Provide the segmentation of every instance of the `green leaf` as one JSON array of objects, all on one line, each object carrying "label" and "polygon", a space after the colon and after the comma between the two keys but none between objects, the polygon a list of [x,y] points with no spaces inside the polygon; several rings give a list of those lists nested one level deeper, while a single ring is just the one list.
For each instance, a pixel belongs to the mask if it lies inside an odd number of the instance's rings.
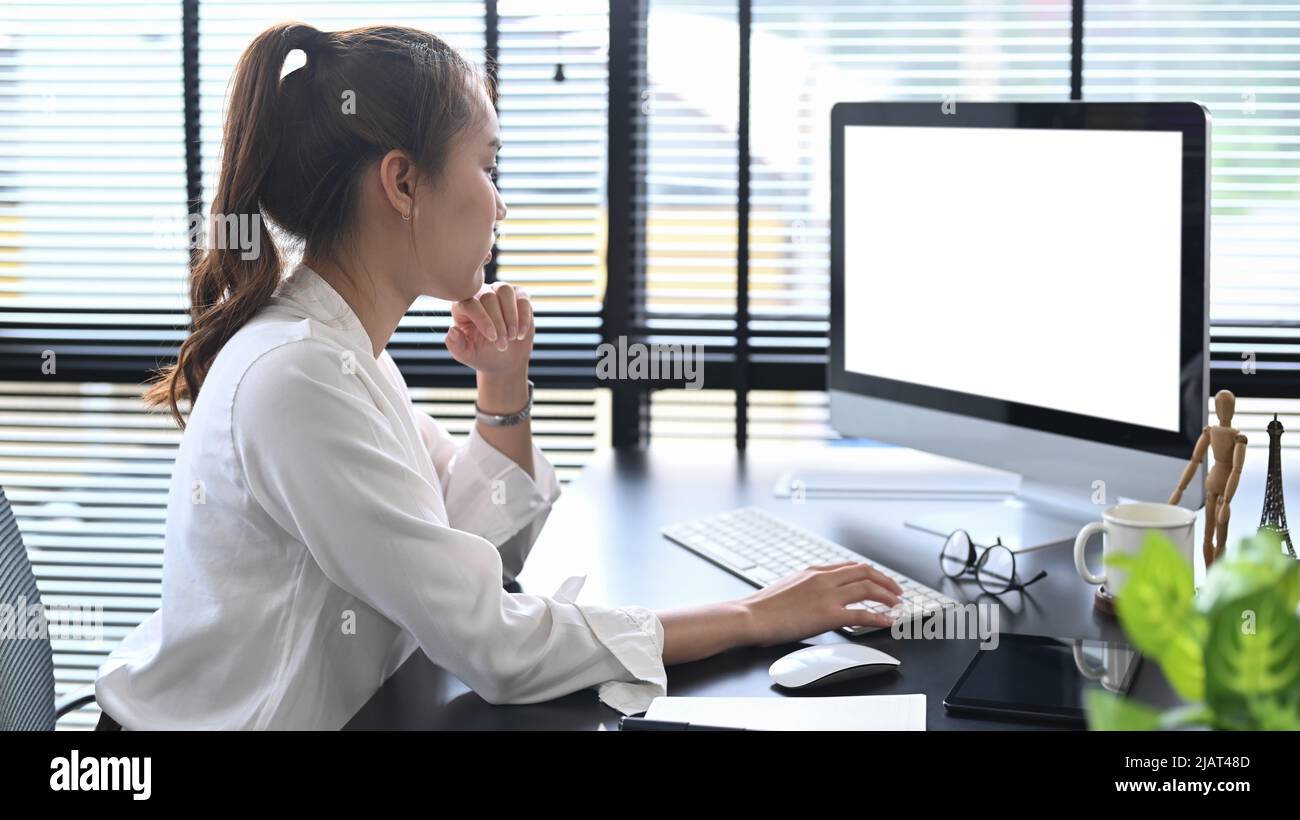
[{"label": "green leaf", "polygon": [[1204,643],[1208,630],[1206,619],[1193,606],[1192,568],[1167,537],[1151,530],[1147,535],[1138,555],[1113,555],[1106,564],[1129,571],[1128,578],[1116,597],[1116,610],[1125,632],[1136,647],[1159,664],[1172,688],[1187,701],[1204,701],[1205,686]]},{"label": "green leaf", "polygon": [[1210,629],[1206,650],[1206,699],[1218,712],[1248,711],[1245,701],[1255,698],[1271,696],[1290,697],[1300,686],[1300,621],[1286,601],[1284,592],[1276,587],[1261,589],[1230,602],[1222,600],[1209,615]]},{"label": "green leaf", "polygon": [[1300,563],[1289,558],[1280,552],[1279,542],[1268,532],[1252,538],[1241,539],[1237,549],[1213,564],[1207,574],[1205,582],[1197,596],[1196,609],[1207,614],[1221,606],[1266,589],[1280,589],[1293,611],[1300,602]]},{"label": "green leaf", "polygon": [[1293,699],[1289,702],[1275,698],[1258,698],[1250,701],[1248,707],[1255,728],[1264,731],[1300,731],[1300,701]]},{"label": "green leaf", "polygon": [[1086,694],[1088,729],[1095,731],[1148,731],[1160,728],[1160,714],[1143,705],[1132,702],[1111,692],[1101,689],[1091,689]]},{"label": "green leaf", "polygon": [[1249,555],[1283,555],[1283,548],[1280,536],[1271,530],[1260,529],[1252,536],[1243,538],[1238,542],[1237,549],[1238,554]]},{"label": "green leaf", "polygon": [[1214,722],[1214,712],[1206,704],[1197,703],[1172,708],[1164,712],[1159,719],[1159,728],[1163,730],[1177,729],[1193,726],[1208,726]]}]

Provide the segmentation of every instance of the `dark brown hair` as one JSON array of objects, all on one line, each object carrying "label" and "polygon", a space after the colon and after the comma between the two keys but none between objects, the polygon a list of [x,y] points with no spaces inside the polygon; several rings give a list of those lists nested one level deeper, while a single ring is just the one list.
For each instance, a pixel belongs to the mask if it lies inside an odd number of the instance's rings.
[{"label": "dark brown hair", "polygon": [[[211,209],[210,231],[223,230],[217,220],[235,221],[256,231],[260,253],[249,259],[238,243],[210,242],[193,268],[190,285],[190,332],[181,345],[176,363],[161,369],[143,396],[149,405],[168,408],[179,427],[186,427],[179,402],[196,399],[214,358],[225,343],[267,303],[281,280],[282,257],[264,223],[269,219],[287,242],[298,243],[316,258],[335,259],[352,243],[361,173],[392,149],[402,149],[431,180],[441,175],[453,139],[479,117],[478,88],[496,105],[496,86],[442,39],[417,29],[383,25],[327,33],[302,23],[282,23],[264,31],[244,51],[234,72],[224,127],[222,166]],[[281,78],[287,53],[296,49],[306,53],[306,65]]]}]

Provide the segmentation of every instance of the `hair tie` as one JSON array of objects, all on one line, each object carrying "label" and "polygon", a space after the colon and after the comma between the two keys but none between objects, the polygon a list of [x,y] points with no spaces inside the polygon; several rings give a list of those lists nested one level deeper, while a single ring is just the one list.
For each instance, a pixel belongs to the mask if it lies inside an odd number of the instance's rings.
[{"label": "hair tie", "polygon": [[296,49],[301,50],[310,57],[316,55],[320,50],[329,46],[330,42],[330,34],[307,24],[297,24],[286,32],[286,42],[291,50]]}]

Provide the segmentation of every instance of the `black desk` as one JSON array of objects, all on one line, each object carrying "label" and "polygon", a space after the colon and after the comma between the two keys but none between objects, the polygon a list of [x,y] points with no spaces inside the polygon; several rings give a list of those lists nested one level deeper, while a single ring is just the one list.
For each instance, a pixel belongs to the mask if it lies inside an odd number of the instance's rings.
[{"label": "black desk", "polygon": [[[549,596],[569,575],[588,575],[578,602],[664,609],[749,595],[754,588],[659,535],[662,524],[749,504],[759,505],[959,599],[974,600],[980,589],[973,582],[958,584],[942,577],[937,559],[941,538],[902,526],[903,515],[922,502],[808,500],[801,504],[773,497],[772,487],[797,451],[754,448],[743,456],[726,446],[703,444],[691,447],[654,445],[649,451],[613,451],[591,463],[576,481],[565,487],[519,580],[524,590]],[[345,728],[485,729],[616,729],[619,713],[598,700],[593,688],[542,704],[498,707],[487,703],[417,650]],[[887,629],[852,639],[881,649],[902,660],[902,671],[817,689],[816,695],[927,694],[927,729],[1034,729],[1037,725],[948,716],[941,701],[977,650],[978,640],[894,640]],[[1000,631],[1089,638],[1123,638],[1117,623],[1093,610],[1093,588],[1081,582],[1072,563],[1072,544],[1063,543],[1017,557],[1025,579],[1045,568],[1050,574],[1023,594],[1007,594],[1000,611]],[[775,689],[766,672],[771,662],[800,646],[852,640],[835,632],[784,646],[736,649],[708,659],[668,668],[668,695],[792,697]],[[1178,703],[1155,663],[1143,662],[1131,693],[1138,700],[1161,706]],[[1097,566],[1101,539],[1094,539],[1089,550],[1090,564]]]}]

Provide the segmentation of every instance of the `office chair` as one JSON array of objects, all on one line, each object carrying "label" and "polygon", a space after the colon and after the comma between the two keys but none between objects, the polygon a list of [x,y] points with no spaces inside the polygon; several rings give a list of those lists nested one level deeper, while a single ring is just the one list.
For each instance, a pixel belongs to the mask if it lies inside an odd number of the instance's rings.
[{"label": "office chair", "polygon": [[[95,700],[93,684],[82,687],[56,702],[51,644],[48,635],[30,639],[17,634],[14,638],[0,638],[0,731],[35,730],[52,731],[58,718]],[[28,607],[41,602],[34,576],[9,500],[0,486],[0,605],[13,608],[16,628],[27,622],[17,608],[21,605]]]}]

